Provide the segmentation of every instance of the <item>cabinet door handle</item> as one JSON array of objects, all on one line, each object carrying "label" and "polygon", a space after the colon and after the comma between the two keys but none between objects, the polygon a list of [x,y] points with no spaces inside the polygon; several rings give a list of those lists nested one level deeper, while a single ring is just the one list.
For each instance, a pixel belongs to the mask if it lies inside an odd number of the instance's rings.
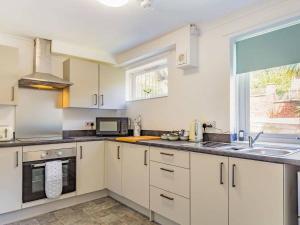
[{"label": "cabinet door handle", "polygon": [[101,106],[104,106],[104,96],[105,95],[101,94]]},{"label": "cabinet door handle", "polygon": [[94,105],[98,105],[98,96],[99,95],[95,94],[93,95],[95,100],[94,101]]},{"label": "cabinet door handle", "polygon": [[235,174],[236,164],[233,164],[232,167],[232,187],[236,187],[235,180]]},{"label": "cabinet door handle", "polygon": [[172,156],[174,156],[174,154],[168,153],[160,152],[161,155]]},{"label": "cabinet door handle", "polygon": [[80,159],[83,159],[83,148],[84,147],[80,146]]},{"label": "cabinet door handle", "polygon": [[223,168],[224,164],[222,161],[220,164],[220,184],[223,185],[224,184],[223,179]]},{"label": "cabinet door handle", "polygon": [[15,163],[16,168],[19,167],[19,153],[20,152],[16,151],[16,165]]},{"label": "cabinet door handle", "polygon": [[144,153],[144,165],[147,166],[148,165],[147,160],[147,156],[148,150],[145,150]]},{"label": "cabinet door handle", "polygon": [[163,194],[160,194],[160,196],[171,201],[175,200],[174,199],[174,198],[167,196]]},{"label": "cabinet door handle", "polygon": [[11,94],[11,101],[14,102],[15,100],[15,87],[13,86],[11,90],[12,91]]},{"label": "cabinet door handle", "polygon": [[120,146],[118,146],[117,149],[117,159],[120,159]]},{"label": "cabinet door handle", "polygon": [[162,168],[159,169],[167,172],[174,173],[174,170],[173,170]]}]

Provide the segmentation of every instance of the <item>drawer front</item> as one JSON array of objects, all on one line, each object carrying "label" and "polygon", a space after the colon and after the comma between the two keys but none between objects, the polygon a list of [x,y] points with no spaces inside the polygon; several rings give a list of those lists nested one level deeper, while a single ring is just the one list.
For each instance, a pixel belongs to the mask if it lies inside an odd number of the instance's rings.
[{"label": "drawer front", "polygon": [[176,150],[162,148],[150,147],[150,160],[167,164],[172,165],[173,165],[185,168],[190,168],[189,152],[180,151]]},{"label": "drawer front", "polygon": [[181,225],[189,225],[190,223],[190,203],[189,199],[162,190],[154,187],[151,187],[150,194],[150,209],[155,212]]},{"label": "drawer front", "polygon": [[150,183],[151,185],[176,194],[189,198],[190,194],[190,190],[189,186],[190,182],[190,171],[189,169],[163,164],[151,161],[150,166]]}]

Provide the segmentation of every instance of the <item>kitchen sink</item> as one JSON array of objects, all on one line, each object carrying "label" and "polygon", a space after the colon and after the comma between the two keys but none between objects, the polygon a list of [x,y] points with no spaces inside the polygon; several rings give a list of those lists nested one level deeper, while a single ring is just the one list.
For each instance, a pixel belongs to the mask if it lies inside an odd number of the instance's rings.
[{"label": "kitchen sink", "polygon": [[249,154],[259,155],[268,156],[276,156],[280,157],[289,155],[294,153],[297,151],[291,150],[282,149],[264,148],[254,148],[252,149],[248,149],[239,151],[241,152]]}]

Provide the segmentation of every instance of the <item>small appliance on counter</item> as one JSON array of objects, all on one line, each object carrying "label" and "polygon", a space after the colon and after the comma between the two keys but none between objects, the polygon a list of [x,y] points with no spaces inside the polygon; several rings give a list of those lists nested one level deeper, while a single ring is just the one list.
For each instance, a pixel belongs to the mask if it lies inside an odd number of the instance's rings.
[{"label": "small appliance on counter", "polygon": [[0,140],[1,142],[12,141],[14,139],[13,128],[9,126],[0,126]]},{"label": "small appliance on counter", "polygon": [[96,120],[96,135],[99,136],[128,136],[129,118],[127,117],[97,117]]},{"label": "small appliance on counter", "polygon": [[194,142],[201,142],[203,139],[203,127],[200,121],[199,120],[196,120],[192,121],[192,122],[190,126],[189,135],[189,141]]}]

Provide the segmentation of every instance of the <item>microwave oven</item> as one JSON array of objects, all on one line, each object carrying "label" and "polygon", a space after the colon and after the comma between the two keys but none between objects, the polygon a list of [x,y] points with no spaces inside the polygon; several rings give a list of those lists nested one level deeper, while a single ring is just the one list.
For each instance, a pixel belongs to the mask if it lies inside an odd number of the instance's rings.
[{"label": "microwave oven", "polygon": [[99,136],[128,136],[129,118],[125,117],[97,117],[96,120],[96,135]]}]

